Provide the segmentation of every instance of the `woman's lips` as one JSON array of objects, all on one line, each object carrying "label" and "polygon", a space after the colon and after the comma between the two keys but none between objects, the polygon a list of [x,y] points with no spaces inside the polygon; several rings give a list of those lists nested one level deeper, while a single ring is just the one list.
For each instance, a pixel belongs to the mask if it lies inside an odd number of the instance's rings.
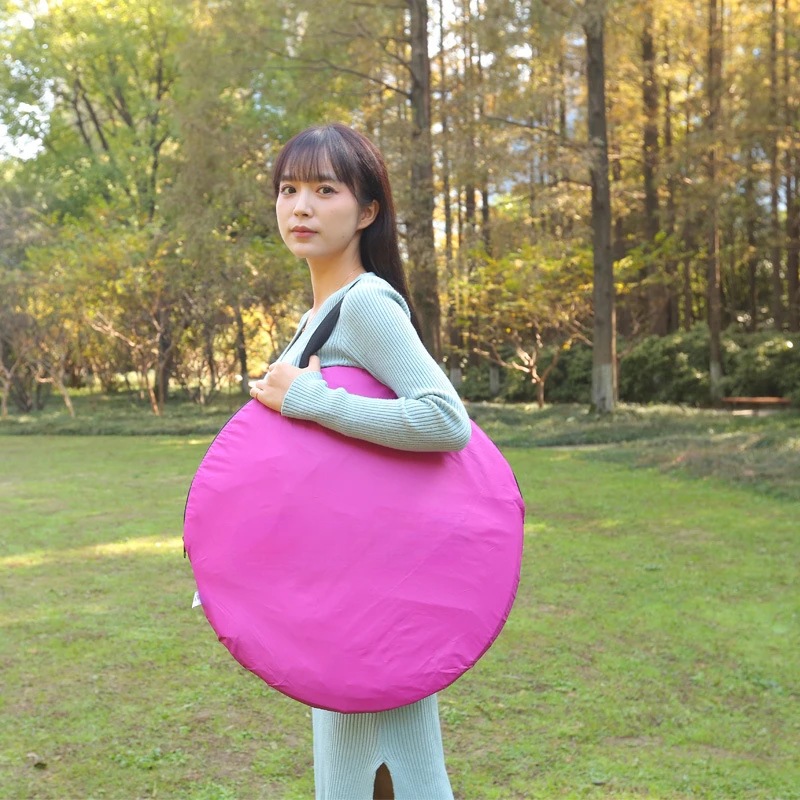
[{"label": "woman's lips", "polygon": [[316,231],[304,230],[295,230],[291,232],[297,237],[300,238],[308,238],[316,233]]}]

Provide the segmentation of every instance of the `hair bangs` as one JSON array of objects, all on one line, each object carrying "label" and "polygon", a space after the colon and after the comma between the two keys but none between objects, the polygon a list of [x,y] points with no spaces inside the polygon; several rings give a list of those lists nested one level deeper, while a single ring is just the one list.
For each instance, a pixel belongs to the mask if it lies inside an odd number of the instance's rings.
[{"label": "hair bangs", "polygon": [[336,131],[328,127],[314,127],[306,130],[292,138],[282,150],[275,164],[273,175],[273,186],[276,196],[279,191],[280,182],[286,180],[305,182],[334,179],[347,185],[360,201],[362,193],[352,162],[358,163],[358,156]]}]

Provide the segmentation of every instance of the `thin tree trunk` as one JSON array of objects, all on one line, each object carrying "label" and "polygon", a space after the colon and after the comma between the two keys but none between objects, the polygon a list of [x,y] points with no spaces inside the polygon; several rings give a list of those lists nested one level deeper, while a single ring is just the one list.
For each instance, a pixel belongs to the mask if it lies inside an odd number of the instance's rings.
[{"label": "thin tree trunk", "polygon": [[[209,370],[210,380],[210,385],[206,397],[210,398],[216,390],[218,381],[217,368],[214,354],[213,341],[213,336],[211,330],[207,329],[205,333],[205,355],[207,366]],[[202,388],[202,374],[200,377],[200,385]],[[201,405],[204,405],[204,400],[201,400]]]},{"label": "thin tree trunk", "polygon": [[721,34],[717,0],[708,0],[708,62],[707,83],[708,111],[707,124],[709,135],[708,165],[710,220],[707,260],[707,317],[710,334],[710,390],[712,403],[717,403],[721,398],[722,364],[721,359],[721,288],[719,209],[719,202],[716,184],[717,176],[718,144],[717,140],[721,95]]},{"label": "thin tree trunk", "polygon": [[[454,387],[459,388],[462,384],[461,354],[462,338],[456,322],[461,300],[459,280],[459,265],[454,256],[454,232],[452,203],[451,201],[450,120],[448,116],[448,93],[447,68],[445,54],[445,19],[444,0],[439,0],[439,48],[440,98],[441,144],[443,205],[445,228],[445,254],[446,268],[450,290],[447,312],[447,336],[450,344],[449,363],[449,378]],[[460,188],[456,204],[457,217],[456,228],[459,248],[462,246]]]},{"label": "thin tree trunk", "polygon": [[691,254],[697,250],[696,239],[693,224],[687,220],[684,230],[684,256],[682,264],[682,287],[683,307],[682,326],[684,331],[690,331],[695,321],[692,283],[692,259]]},{"label": "thin tree trunk", "polygon": [[158,329],[157,345],[158,353],[158,358],[156,363],[155,390],[160,408],[163,409],[165,403],[168,399],[168,389],[169,379],[172,372],[173,353],[172,334],[170,322],[169,309],[164,305],[160,305],[157,311]]},{"label": "thin tree trunk", "polygon": [[756,331],[758,322],[758,293],[757,270],[759,262],[756,233],[756,226],[758,214],[758,208],[755,197],[755,190],[753,170],[753,156],[752,149],[748,148],[746,160],[746,176],[744,186],[745,218],[745,230],[747,246],[748,283],[747,304],[749,320],[747,326],[749,331]]},{"label": "thin tree trunk", "polygon": [[[470,183],[465,188],[466,195],[465,198],[465,210],[466,234],[467,240],[470,244],[474,239],[477,227],[476,218],[476,210],[477,206],[476,199],[476,189],[475,185]],[[475,153],[474,142],[470,141],[469,148],[474,159]]]},{"label": "thin tree trunk", "polygon": [[459,185],[458,190],[456,207],[457,217],[458,252],[460,254],[465,244],[464,227],[464,217],[462,199],[462,187]]},{"label": "thin tree trunk", "polygon": [[797,177],[800,171],[794,174],[788,173],[785,179],[787,212],[786,227],[787,251],[787,292],[788,296],[787,311],[787,326],[789,331],[796,332],[800,329],[800,296],[798,267],[800,263],[800,202],[798,202],[798,186]]},{"label": "thin tree trunk", "polygon": [[[537,193],[536,178],[536,149],[533,143],[529,143],[528,158],[528,212],[535,230],[537,221],[536,206]],[[533,121],[531,118],[528,123],[533,127]]]},{"label": "thin tree trunk", "polygon": [[[481,184],[480,188],[481,196],[481,236],[486,252],[490,253],[491,240],[489,194],[489,169],[486,154],[486,143],[481,129],[478,133],[480,144]],[[480,50],[477,52],[477,72],[478,84],[477,88],[478,104],[478,119],[482,119],[485,113],[485,106],[483,80],[482,57]]]},{"label": "thin tree trunk", "polygon": [[781,234],[779,222],[779,176],[778,167],[779,151],[777,65],[777,0],[771,0],[769,61],[770,77],[770,108],[769,113],[770,135],[769,139],[770,161],[770,225],[772,276],[772,286],[771,309],[775,327],[780,330],[783,326],[784,318],[782,297],[783,293],[783,282],[781,274]]},{"label": "thin tree trunk", "polygon": [[490,395],[495,398],[500,392],[500,370],[498,365],[494,363],[490,364],[489,373]]},{"label": "thin tree trunk", "polygon": [[442,130],[441,139],[442,174],[443,194],[443,205],[445,228],[445,253],[448,270],[453,260],[453,228],[450,191],[449,122],[447,113],[448,95],[445,47],[444,0],[439,0],[439,21],[440,97],[440,113]]},{"label": "thin tree trunk", "polygon": [[240,392],[245,395],[249,395],[248,374],[248,368],[245,333],[243,318],[240,307],[237,305],[235,309],[236,333],[236,347],[240,370],[241,379],[240,386]]},{"label": "thin tree trunk", "polygon": [[[670,236],[674,236],[676,229],[676,198],[673,147],[672,116],[674,112],[672,105],[672,84],[671,79],[667,78],[664,89],[664,160],[667,170],[667,201],[665,229]],[[668,287],[669,332],[677,331],[680,323],[679,299],[677,266],[675,259],[670,256],[667,261],[666,268],[669,282]],[[670,75],[670,54],[668,46],[665,52],[665,64]]]},{"label": "thin tree trunk", "polygon": [[588,15],[584,23],[587,52],[588,115],[589,138],[593,153],[591,172],[591,196],[594,274],[593,296],[594,322],[592,388],[592,403],[599,413],[612,412],[615,405],[616,342],[613,261],[611,255],[611,215],[606,117],[604,48],[604,12],[601,4],[593,1],[587,9]]},{"label": "thin tree trunk", "polygon": [[474,55],[472,37],[472,24],[470,0],[462,0],[462,24],[464,47],[464,84],[466,100],[465,104],[465,134],[467,149],[467,162],[464,210],[465,224],[465,239],[468,247],[473,244],[477,228],[476,211],[477,207],[476,196],[476,187],[474,177],[475,164],[477,159],[473,107],[475,88],[473,65]]},{"label": "thin tree trunk", "polygon": [[64,401],[69,413],[72,418],[76,417],[73,405],[63,381],[54,379],[53,381],[62,397]]},{"label": "thin tree trunk", "polygon": [[[655,69],[655,50],[653,38],[653,14],[649,2],[645,7],[641,46],[643,66],[643,80],[642,91],[644,118],[643,141],[643,168],[645,227],[645,236],[651,249],[655,248],[660,227],[658,189],[656,183],[656,176],[659,168],[658,103],[658,87]],[[665,335],[668,331],[668,298],[659,267],[650,260],[648,297],[650,332],[657,335]]]},{"label": "thin tree trunk", "polygon": [[[625,230],[623,216],[619,213],[613,220],[613,232],[612,257],[615,262],[625,258],[626,251]],[[622,189],[622,172],[620,146],[615,142],[608,144],[608,151],[611,155],[610,168],[611,178],[615,187],[620,187],[620,192]]]},{"label": "thin tree trunk", "polygon": [[797,113],[794,107],[796,100],[793,96],[790,76],[794,73],[790,59],[790,53],[794,51],[789,46],[792,16],[789,9],[788,0],[784,0],[783,17],[783,67],[785,127],[789,141],[785,158],[786,218],[787,262],[787,320],[788,330],[792,332],[800,331],[800,200],[798,193],[800,178],[800,161],[795,150]]},{"label": "thin tree trunk", "polygon": [[434,208],[433,159],[431,137],[430,80],[430,62],[428,54],[428,9],[426,0],[407,0],[411,15],[411,105],[413,110],[411,203],[408,225],[407,247],[412,269],[414,303],[418,311],[424,345],[438,362],[441,356],[440,325],[440,311],[437,268],[434,241],[433,216]]},{"label": "thin tree trunk", "polygon": [[157,416],[161,416],[161,407],[159,406],[158,399],[154,390],[149,381],[149,365],[145,365],[141,368],[140,373],[141,377],[146,389],[153,413]]},{"label": "thin tree trunk", "polygon": [[[547,137],[553,146],[547,149],[551,159],[555,160],[560,150],[566,146],[568,141],[567,118],[567,83],[565,59],[564,54],[563,37],[558,38],[558,51],[556,83],[557,83],[556,108],[558,139]],[[559,222],[562,226],[564,237],[572,236],[573,220],[573,214],[559,214]],[[556,180],[560,180],[563,176],[563,170],[553,162],[550,167]]]}]

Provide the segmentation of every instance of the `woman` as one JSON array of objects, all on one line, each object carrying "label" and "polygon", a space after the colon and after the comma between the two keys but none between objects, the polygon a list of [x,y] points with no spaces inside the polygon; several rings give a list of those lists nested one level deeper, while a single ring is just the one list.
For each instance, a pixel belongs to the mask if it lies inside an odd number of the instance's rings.
[{"label": "woman", "polygon": [[[472,434],[469,419],[460,398],[420,340],[398,246],[395,213],[386,168],[380,152],[366,137],[341,124],[305,129],[288,142],[277,159],[273,177],[278,225],[284,242],[296,256],[308,262],[314,298],[313,306],[302,318],[294,341],[250,392],[259,402],[289,418],[311,420],[340,433],[393,448],[417,451],[454,451],[466,447]],[[390,780],[397,800],[452,800],[452,794],[444,763],[436,695],[413,704],[381,713],[349,714],[312,709],[316,800],[367,800]],[[397,400],[367,398],[329,389],[320,371],[322,365],[362,367],[395,392]],[[295,366],[316,326],[342,297],[340,317],[330,337],[304,370]]]}]

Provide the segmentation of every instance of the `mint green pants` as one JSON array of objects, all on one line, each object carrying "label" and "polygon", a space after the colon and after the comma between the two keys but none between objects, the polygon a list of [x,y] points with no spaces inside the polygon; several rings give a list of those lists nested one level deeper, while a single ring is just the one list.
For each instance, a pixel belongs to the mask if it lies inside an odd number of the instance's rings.
[{"label": "mint green pants", "polygon": [[312,709],[316,800],[372,800],[376,769],[385,762],[392,777],[395,800],[454,800],[445,766],[436,694],[413,704],[384,712],[348,714]]}]

